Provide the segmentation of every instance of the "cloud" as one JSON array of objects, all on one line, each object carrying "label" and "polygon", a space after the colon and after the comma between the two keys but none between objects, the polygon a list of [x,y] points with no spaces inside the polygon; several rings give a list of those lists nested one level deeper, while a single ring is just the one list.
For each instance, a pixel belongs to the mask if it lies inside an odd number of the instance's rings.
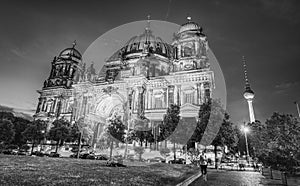
[{"label": "cloud", "polygon": [[276,89],[288,89],[292,87],[298,86],[299,82],[286,82],[288,83],[283,83],[276,85],[275,86]]},{"label": "cloud", "polygon": [[27,53],[17,48],[15,48],[10,50],[14,55],[15,55],[20,58],[25,59],[27,58],[26,54]]},{"label": "cloud", "polygon": [[271,16],[283,19],[288,21],[291,23],[295,23],[293,24],[299,23],[300,10],[299,1],[297,0],[259,0],[259,2],[262,6],[263,7],[263,11]]},{"label": "cloud", "polygon": [[282,83],[275,85],[275,90],[276,88],[275,93],[278,94],[287,93],[289,91],[293,88],[298,86],[299,84],[299,82],[284,82],[286,83]]}]

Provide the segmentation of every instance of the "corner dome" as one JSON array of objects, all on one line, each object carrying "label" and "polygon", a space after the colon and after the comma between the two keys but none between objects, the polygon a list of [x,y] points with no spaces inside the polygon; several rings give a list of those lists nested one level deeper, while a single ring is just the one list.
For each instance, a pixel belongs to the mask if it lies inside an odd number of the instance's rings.
[{"label": "corner dome", "polygon": [[76,48],[75,50],[76,42],[74,42],[73,45],[73,47],[64,49],[64,50],[60,52],[59,57],[64,58],[74,57],[75,58],[80,60],[82,59],[82,55],[80,53]]},{"label": "corner dome", "polygon": [[188,31],[197,31],[201,32],[202,30],[202,28],[196,23],[191,21],[191,17],[187,17],[188,22],[183,24],[182,25],[179,30],[178,33],[178,34]]}]

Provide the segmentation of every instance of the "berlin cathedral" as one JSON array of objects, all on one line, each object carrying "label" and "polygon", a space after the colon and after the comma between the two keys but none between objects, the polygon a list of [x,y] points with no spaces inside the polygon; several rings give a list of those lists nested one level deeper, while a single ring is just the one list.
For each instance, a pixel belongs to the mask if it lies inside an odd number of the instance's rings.
[{"label": "berlin cathedral", "polygon": [[87,66],[81,54],[76,48],[76,42],[72,47],[62,50],[56,58],[56,55],[51,63],[51,72],[42,89],[38,90],[39,96],[37,109],[34,118],[48,121],[50,129],[52,122],[56,119],[63,118],[68,120],[72,123],[81,121],[90,132],[89,141],[95,145],[100,140],[108,118],[118,115],[130,129],[135,129],[137,121],[143,121],[146,129],[154,131],[155,127],[162,123],[163,117],[170,104],[176,104],[180,106],[180,114],[182,118],[193,118],[198,117],[200,105],[210,98],[214,87],[214,73],[210,69],[208,54],[209,48],[207,38],[200,26],[188,17],[187,22],[183,24],[175,34],[172,43],[167,43],[154,34],[148,25],[140,35],[134,36],[121,48],[107,59],[102,69],[98,73],[92,64]]}]

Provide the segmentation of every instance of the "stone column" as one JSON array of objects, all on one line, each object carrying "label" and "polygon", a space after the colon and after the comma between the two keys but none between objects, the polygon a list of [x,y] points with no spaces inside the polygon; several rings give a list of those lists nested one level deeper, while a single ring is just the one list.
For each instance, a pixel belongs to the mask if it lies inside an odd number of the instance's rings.
[{"label": "stone column", "polygon": [[178,104],[178,94],[177,91],[178,93],[178,88],[176,84],[174,90],[174,104]]},{"label": "stone column", "polygon": [[148,109],[148,90],[145,90],[144,97],[144,108],[145,110]]},{"label": "stone column", "polygon": [[180,97],[180,106],[183,105],[184,101],[184,95],[182,89],[180,87],[180,95],[179,93]]},{"label": "stone column", "polygon": [[150,100],[151,96],[151,89],[148,89],[147,92],[147,97],[146,95],[147,101],[146,105],[147,103],[147,109],[151,109],[150,104],[151,106],[150,102],[151,104],[151,98]]},{"label": "stone column", "polygon": [[50,112],[54,112],[55,105],[56,103],[56,99],[52,99],[52,104]]},{"label": "stone column", "polygon": [[145,88],[141,86],[142,87],[138,87],[138,105],[137,112],[139,116],[144,110],[144,96]]},{"label": "stone column", "polygon": [[49,100],[47,100],[47,102],[46,106],[47,104],[46,108],[46,112],[50,112],[51,110],[51,101]]},{"label": "stone column", "polygon": [[[198,101],[197,95],[198,97],[197,88],[197,84],[194,84],[193,89],[194,87],[194,97],[193,104],[199,104],[197,103]],[[196,90],[196,91],[195,92],[195,90]]]},{"label": "stone column", "polygon": [[133,95],[133,103],[132,101],[133,106],[133,110],[134,112],[137,111],[138,96],[138,91],[135,89],[134,88]]},{"label": "stone column", "polygon": [[199,40],[195,40],[194,43],[195,41],[195,55],[198,56],[199,54]]},{"label": "stone column", "polygon": [[[174,86],[172,85],[173,86],[169,86],[168,89],[168,105],[173,104],[176,102],[174,98]],[[172,99],[172,103],[171,101]]]},{"label": "stone column", "polygon": [[169,87],[167,87],[166,90],[166,108],[168,108],[170,104],[169,101],[169,90],[170,92]]},{"label": "stone column", "polygon": [[167,90],[165,87],[163,90],[163,101],[162,99],[163,103],[162,108],[167,108],[168,107],[167,102],[168,104],[167,99]]},{"label": "stone column", "polygon": [[41,98],[38,98],[38,103],[36,111],[36,113],[39,113],[41,109]]},{"label": "stone column", "polygon": [[197,83],[196,86],[196,90],[197,94],[196,99],[197,97],[197,104],[200,105],[201,103],[201,96],[200,92],[201,94],[200,89],[200,83]]},{"label": "stone column", "polygon": [[45,103],[45,98],[41,98],[41,103],[42,101],[41,107],[41,111],[44,111]]},{"label": "stone column", "polygon": [[154,95],[154,91],[152,88],[151,97],[151,104],[152,104],[151,108],[154,109],[155,109],[155,102]]},{"label": "stone column", "polygon": [[134,91],[131,87],[129,90],[129,99],[130,97],[129,104],[129,108],[132,114],[132,112],[133,108],[134,110],[134,104],[133,106],[134,102]]},{"label": "stone column", "polygon": [[200,87],[201,101],[201,105],[205,100],[204,101],[205,98],[205,92],[204,85],[205,84],[201,83]]},{"label": "stone column", "polygon": [[57,107],[58,101],[57,97],[54,97],[54,102],[53,111],[55,114]]},{"label": "stone column", "polygon": [[84,96],[83,99],[83,106],[82,104],[83,108],[83,115],[85,116],[86,115],[87,101],[87,96]]}]

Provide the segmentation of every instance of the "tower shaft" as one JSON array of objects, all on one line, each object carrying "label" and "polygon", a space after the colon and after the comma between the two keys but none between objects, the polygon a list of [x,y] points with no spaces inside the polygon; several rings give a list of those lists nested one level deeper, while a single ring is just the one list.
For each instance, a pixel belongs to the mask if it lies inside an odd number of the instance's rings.
[{"label": "tower shaft", "polygon": [[249,112],[250,120],[251,124],[253,122],[255,122],[254,109],[253,108],[252,99],[248,99],[247,102],[248,102]]}]

